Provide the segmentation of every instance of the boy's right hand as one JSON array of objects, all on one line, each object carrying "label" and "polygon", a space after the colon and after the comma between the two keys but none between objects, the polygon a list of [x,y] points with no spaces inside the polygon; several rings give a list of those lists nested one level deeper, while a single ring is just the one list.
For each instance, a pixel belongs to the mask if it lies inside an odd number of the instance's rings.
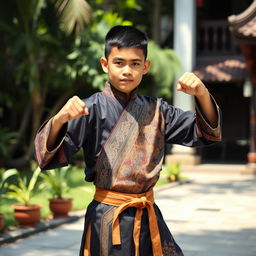
[{"label": "boy's right hand", "polygon": [[75,96],[74,96],[67,101],[67,102],[62,108],[54,117],[54,121],[55,125],[57,123],[60,125],[62,125],[67,122],[71,120],[73,120],[85,115],[88,115],[89,113],[88,109],[86,105],[79,97]]}]

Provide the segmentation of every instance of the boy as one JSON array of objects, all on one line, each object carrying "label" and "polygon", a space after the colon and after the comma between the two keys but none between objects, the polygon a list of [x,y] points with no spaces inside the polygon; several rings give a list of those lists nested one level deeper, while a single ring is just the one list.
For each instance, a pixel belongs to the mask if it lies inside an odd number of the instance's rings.
[{"label": "boy", "polygon": [[162,99],[137,95],[136,90],[141,81],[143,75],[149,70],[150,62],[147,58],[147,37],[143,32],[131,26],[116,26],[109,31],[105,39],[105,57],[100,60],[103,69],[108,75],[108,81],[103,92],[97,93],[87,99],[83,100],[74,95],[57,114],[40,128],[35,141],[36,155],[41,169],[48,169],[67,165],[71,156],[83,146],[86,168],[85,172],[87,181],[93,181],[96,187],[94,199],[88,207],[86,212],[84,232],[81,245],[80,256],[90,255],[94,256],[105,255],[118,256],[183,255],[181,250],[174,240],[164,221],[159,209],[154,203],[153,188],[159,177],[164,154],[165,143],[172,143],[193,146],[209,144],[220,140],[220,111],[201,80],[192,73],[185,73],[178,82],[177,90],[196,96],[197,108],[196,114],[189,111],[185,112],[167,104]]}]

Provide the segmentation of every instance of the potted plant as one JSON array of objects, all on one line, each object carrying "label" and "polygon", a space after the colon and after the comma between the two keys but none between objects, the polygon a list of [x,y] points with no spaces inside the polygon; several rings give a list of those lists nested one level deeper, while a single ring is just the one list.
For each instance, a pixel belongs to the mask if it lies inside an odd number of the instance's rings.
[{"label": "potted plant", "polygon": [[[6,170],[4,169],[0,169],[0,200],[2,203],[2,199],[4,191],[3,192],[4,188],[4,185],[8,178],[16,174],[17,174],[17,170],[15,169],[10,169]],[[3,212],[2,214],[0,210],[0,229],[1,231],[4,226],[4,217]]]},{"label": "potted plant", "polygon": [[35,226],[40,219],[40,211],[41,205],[32,205],[31,200],[36,194],[35,190],[35,186],[41,170],[39,166],[33,173],[29,181],[28,181],[26,177],[21,177],[20,172],[17,173],[17,184],[7,184],[7,188],[10,190],[6,193],[8,198],[16,200],[22,204],[12,206],[14,210],[14,216],[16,220],[21,228],[27,227],[31,227]]},{"label": "potted plant", "polygon": [[49,199],[49,207],[53,214],[53,218],[63,218],[68,217],[69,210],[70,212],[72,208],[72,199],[70,198],[64,198],[64,194],[69,191],[69,186],[67,182],[68,181],[68,177],[67,177],[70,167],[62,167],[55,169],[51,170],[47,170],[45,173],[41,173],[40,176],[43,178],[44,182],[42,186],[48,189],[52,196],[53,197]]}]

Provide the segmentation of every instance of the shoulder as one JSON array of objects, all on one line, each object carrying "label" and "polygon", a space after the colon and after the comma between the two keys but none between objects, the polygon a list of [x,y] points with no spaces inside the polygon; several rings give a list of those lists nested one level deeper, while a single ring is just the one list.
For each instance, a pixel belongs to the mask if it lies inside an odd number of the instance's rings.
[{"label": "shoulder", "polygon": [[84,98],[83,100],[86,105],[88,108],[89,109],[93,108],[95,106],[99,104],[97,103],[101,103],[104,102],[105,98],[104,94],[102,92],[99,92],[95,93],[89,97],[88,98]]},{"label": "shoulder", "polygon": [[155,103],[162,100],[161,99],[161,98],[156,97],[152,96],[148,96],[140,94],[137,95],[139,99],[145,102],[150,103]]}]

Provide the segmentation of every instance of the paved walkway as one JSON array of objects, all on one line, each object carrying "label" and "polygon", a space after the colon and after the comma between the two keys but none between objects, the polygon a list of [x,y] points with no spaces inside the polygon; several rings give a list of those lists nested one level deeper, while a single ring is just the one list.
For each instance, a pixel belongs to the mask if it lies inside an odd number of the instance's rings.
[{"label": "paved walkway", "polygon": [[[191,178],[192,182],[190,183],[162,190],[156,193],[156,200],[174,237],[183,250],[186,256],[256,256],[256,179],[250,176],[246,176],[237,174],[232,175],[220,174],[199,174],[185,174]],[[0,256],[14,256],[18,255],[25,256],[45,255],[48,256],[74,256],[78,255],[80,241],[82,233],[83,219],[72,223],[63,225],[55,229],[40,233],[32,236],[1,247],[0,252]]]},{"label": "paved walkway", "polygon": [[183,185],[171,190],[162,191],[158,196],[158,204],[162,211],[166,221],[176,240],[183,250],[186,256],[256,256],[256,179],[247,176],[201,175],[193,175],[194,180],[191,184]]}]

